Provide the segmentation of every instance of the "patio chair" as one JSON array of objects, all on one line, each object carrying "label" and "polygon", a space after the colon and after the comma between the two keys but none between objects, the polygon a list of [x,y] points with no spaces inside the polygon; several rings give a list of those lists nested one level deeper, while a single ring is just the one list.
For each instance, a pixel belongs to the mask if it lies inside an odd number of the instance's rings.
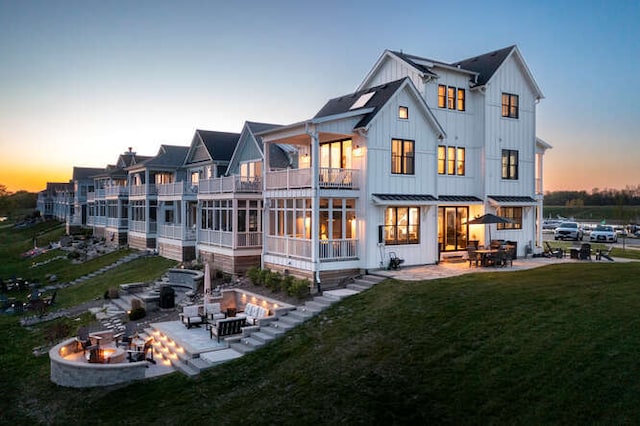
[{"label": "patio chair", "polygon": [[200,306],[198,305],[190,305],[184,307],[182,313],[180,313],[180,318],[184,325],[188,328],[195,326],[199,327],[203,323],[203,319],[199,312]]},{"label": "patio chair", "polygon": [[478,254],[476,253],[476,249],[477,250],[475,246],[468,246],[467,249],[468,255],[469,267],[471,267],[472,263],[475,263],[476,268],[478,266],[479,262]]},{"label": "patio chair", "polygon": [[115,334],[114,339],[118,347],[122,346],[129,347],[137,331],[137,326],[135,322],[130,321],[124,324],[125,329],[123,332]]},{"label": "patio chair", "polygon": [[86,326],[82,326],[78,329],[76,338],[77,346],[82,349],[84,355],[86,351],[92,344],[89,335],[89,330]]},{"label": "patio chair", "polygon": [[604,258],[610,261],[614,261],[614,260],[610,255],[613,249],[613,245],[612,245],[605,251],[603,251],[599,249],[596,251],[596,260],[600,260]]},{"label": "patio chair", "polygon": [[579,259],[582,260],[592,260],[591,253],[591,244],[587,243],[582,243],[579,252]]},{"label": "patio chair", "polygon": [[544,256],[549,258],[551,257],[562,258],[564,255],[564,250],[561,248],[552,248],[548,241],[545,241],[545,249]]},{"label": "patio chair", "polygon": [[207,320],[212,323],[219,319],[225,319],[225,314],[221,312],[221,307],[220,303],[205,303],[204,308],[204,313]]}]

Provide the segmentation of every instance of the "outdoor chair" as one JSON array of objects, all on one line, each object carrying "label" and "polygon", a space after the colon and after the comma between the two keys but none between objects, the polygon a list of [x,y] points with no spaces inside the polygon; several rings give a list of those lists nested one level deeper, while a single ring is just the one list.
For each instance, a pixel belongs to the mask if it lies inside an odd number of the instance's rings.
[{"label": "outdoor chair", "polygon": [[204,308],[204,312],[206,319],[210,322],[214,322],[219,319],[225,319],[225,314],[221,312],[221,307],[220,303],[205,303]]},{"label": "outdoor chair", "polygon": [[552,248],[548,241],[545,241],[545,249],[544,256],[547,257],[551,257],[562,258],[564,255],[564,250],[561,248]]},{"label": "outdoor chair", "polygon": [[579,252],[579,259],[582,260],[592,260],[591,253],[591,245],[588,243],[582,243]]},{"label": "outdoor chair", "polygon": [[469,267],[471,267],[472,263],[475,263],[476,268],[477,267],[479,263],[478,255],[475,250],[477,250],[475,246],[468,246],[467,249],[468,255]]},{"label": "outdoor chair", "polygon": [[125,328],[123,332],[114,335],[114,339],[118,347],[122,346],[129,347],[137,331],[137,327],[135,322],[130,321],[124,324]]},{"label": "outdoor chair", "polygon": [[84,355],[86,351],[92,344],[92,343],[89,336],[89,331],[87,327],[83,326],[81,326],[78,330],[76,338],[76,340],[78,347],[82,349],[83,353]]},{"label": "outdoor chair", "polygon": [[199,326],[203,323],[203,319],[199,312],[200,306],[198,305],[192,305],[188,306],[185,306],[182,313],[180,313],[181,320],[186,327],[190,328],[193,326]]},{"label": "outdoor chair", "polygon": [[596,260],[600,260],[604,258],[610,261],[614,261],[614,259],[610,256],[613,249],[613,245],[612,245],[605,251],[603,251],[599,249],[596,251]]}]

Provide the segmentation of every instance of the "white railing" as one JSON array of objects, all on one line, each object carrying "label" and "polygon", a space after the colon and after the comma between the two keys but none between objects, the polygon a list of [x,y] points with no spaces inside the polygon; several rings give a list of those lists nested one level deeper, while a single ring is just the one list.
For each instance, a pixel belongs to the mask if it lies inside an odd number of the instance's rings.
[{"label": "white railing", "polygon": [[128,219],[124,218],[107,218],[106,221],[106,225],[107,227],[123,229],[128,227]]},{"label": "white railing", "polygon": [[94,216],[93,219],[93,225],[96,226],[105,226],[106,224],[106,217],[102,216]]},{"label": "white railing", "polygon": [[305,239],[272,236],[266,236],[266,253],[311,260],[311,240]]},{"label": "white railing", "polygon": [[114,186],[109,186],[104,189],[104,196],[107,197],[113,197],[124,196],[128,195],[128,188],[127,186],[119,185],[112,185]]},{"label": "white railing", "polygon": [[153,195],[157,194],[157,189],[155,184],[143,184],[141,185],[132,185],[129,190],[130,196],[140,196]]},{"label": "white railing", "polygon": [[[265,176],[267,189],[285,189],[308,188],[312,187],[311,176],[312,169],[308,168],[300,169],[289,169],[267,172]],[[323,167],[319,169],[318,184],[318,188],[331,189],[357,189],[359,185],[359,170],[336,168],[327,168]]]},{"label": "white railing", "polygon": [[94,193],[94,199],[104,199],[105,195],[105,190],[103,189],[96,189]]},{"label": "white railing", "polygon": [[198,232],[198,243],[210,245],[214,245],[226,247],[233,247],[233,232],[213,230],[207,229],[200,229]]},{"label": "white railing", "polygon": [[129,220],[128,225],[129,230],[135,232],[155,234],[157,230],[157,222],[149,222],[143,221]]},{"label": "white railing", "polygon": [[262,232],[244,232],[242,233],[236,233],[236,247],[262,247]]},{"label": "white railing", "polygon": [[196,232],[192,229],[185,229],[182,225],[164,224],[160,224],[158,227],[158,237],[162,237],[172,239],[186,241],[195,241],[196,237]]},{"label": "white railing", "polygon": [[88,192],[87,195],[87,202],[93,202],[95,199],[95,192]]},{"label": "white railing", "polygon": [[321,261],[348,260],[357,258],[357,240],[353,239],[339,239],[335,240],[323,240],[319,241],[319,245],[318,256]]},{"label": "white railing", "polygon": [[258,177],[249,179],[239,176],[226,176],[224,177],[200,180],[199,185],[199,193],[202,194],[223,193],[246,192],[262,192],[262,180]]},{"label": "white railing", "polygon": [[196,195],[198,191],[198,186],[194,185],[190,185],[184,181],[180,181],[182,182],[177,182],[165,184],[158,184],[157,186],[158,196],[175,196],[192,195]]}]

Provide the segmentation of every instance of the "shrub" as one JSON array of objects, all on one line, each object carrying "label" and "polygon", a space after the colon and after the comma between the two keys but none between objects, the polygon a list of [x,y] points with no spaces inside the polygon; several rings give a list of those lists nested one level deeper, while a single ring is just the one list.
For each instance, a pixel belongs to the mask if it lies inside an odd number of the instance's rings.
[{"label": "shrub", "polygon": [[266,287],[274,292],[280,291],[282,281],[282,277],[280,273],[276,272],[270,272],[265,274],[264,283],[265,287]]},{"label": "shrub", "polygon": [[281,287],[282,290],[288,294],[289,294],[289,290],[295,281],[295,277],[291,275],[285,275],[282,280]]},{"label": "shrub", "polygon": [[108,289],[108,293],[109,299],[115,299],[119,297],[118,289],[114,287],[112,287]]},{"label": "shrub", "polygon": [[264,269],[260,271],[260,284],[258,285],[264,285],[267,279],[267,276],[272,272],[268,269]]},{"label": "shrub", "polygon": [[129,315],[129,320],[133,321],[141,319],[145,317],[146,316],[146,312],[144,308],[140,307],[137,308],[132,310]]},{"label": "shrub", "polygon": [[288,295],[292,297],[302,298],[309,294],[309,288],[310,282],[306,279],[295,279],[288,289]]},{"label": "shrub", "polygon": [[256,267],[252,267],[247,271],[246,275],[254,285],[260,285],[260,280],[261,272],[260,268]]}]

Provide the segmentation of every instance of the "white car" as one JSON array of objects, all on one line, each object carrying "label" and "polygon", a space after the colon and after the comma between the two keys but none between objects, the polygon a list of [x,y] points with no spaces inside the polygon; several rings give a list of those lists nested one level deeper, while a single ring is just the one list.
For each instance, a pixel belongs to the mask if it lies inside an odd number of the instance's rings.
[{"label": "white car", "polygon": [[574,222],[562,222],[554,231],[554,240],[563,239],[572,239],[577,241],[583,239],[583,231],[581,227],[578,223]]},{"label": "white car", "polygon": [[617,234],[612,226],[608,225],[599,225],[590,233],[590,241],[613,242],[617,242]]}]

